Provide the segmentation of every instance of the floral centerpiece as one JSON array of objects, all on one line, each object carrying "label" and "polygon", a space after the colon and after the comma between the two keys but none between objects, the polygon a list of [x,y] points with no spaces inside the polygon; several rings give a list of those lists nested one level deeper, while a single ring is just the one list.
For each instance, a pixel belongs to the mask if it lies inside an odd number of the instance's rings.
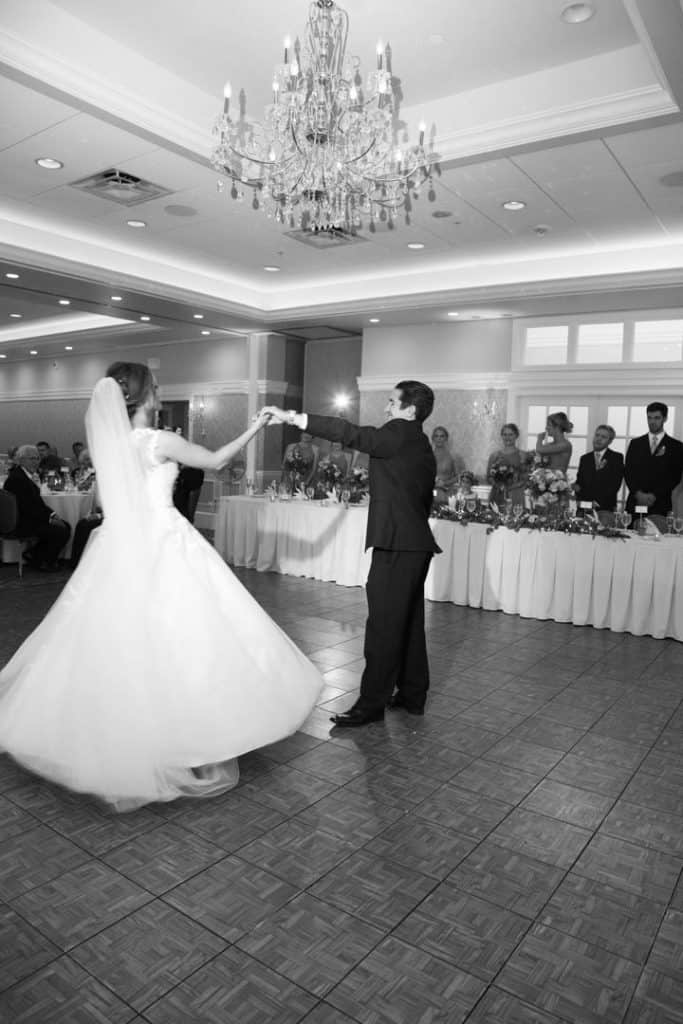
[{"label": "floral centerpiece", "polygon": [[535,507],[539,512],[547,514],[559,514],[567,507],[571,493],[571,486],[564,472],[547,468],[541,466],[536,468],[530,473],[528,481],[528,490],[532,501]]},{"label": "floral centerpiece", "polygon": [[347,481],[351,495],[350,499],[352,503],[359,503],[368,492],[369,484],[369,474],[367,469],[363,467],[357,467],[352,470]]},{"label": "floral centerpiece", "polygon": [[295,445],[286,457],[284,461],[284,466],[290,477],[291,487],[293,493],[303,484],[304,480],[311,468],[311,460],[305,454],[298,445]]},{"label": "floral centerpiece", "polygon": [[344,473],[341,467],[328,456],[324,456],[318,464],[316,478],[317,483],[316,490],[324,495],[332,491],[341,485],[344,477]]}]

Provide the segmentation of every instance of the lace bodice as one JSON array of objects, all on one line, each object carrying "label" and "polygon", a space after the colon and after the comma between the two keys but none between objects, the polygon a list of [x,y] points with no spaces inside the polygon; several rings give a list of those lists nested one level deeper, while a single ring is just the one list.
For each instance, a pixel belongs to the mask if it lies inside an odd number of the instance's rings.
[{"label": "lace bodice", "polygon": [[133,432],[133,440],[140,454],[146,480],[148,495],[153,508],[167,508],[173,506],[173,488],[178,472],[178,465],[173,461],[161,458],[157,455],[157,440],[160,432],[150,428],[135,428]]}]

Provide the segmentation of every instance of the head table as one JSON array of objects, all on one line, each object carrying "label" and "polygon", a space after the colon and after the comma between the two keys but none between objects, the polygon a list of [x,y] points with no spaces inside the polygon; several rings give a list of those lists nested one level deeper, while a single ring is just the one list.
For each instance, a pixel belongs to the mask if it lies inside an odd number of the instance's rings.
[{"label": "head table", "polygon": [[[662,536],[658,541],[632,536],[625,540],[524,529],[516,531],[501,527],[490,532],[483,524],[463,525],[433,518],[429,523],[442,552],[433,559],[425,586],[427,599],[505,612],[531,618],[546,619],[642,635],[683,640],[683,538]],[[221,500],[216,523],[215,546],[224,559],[234,565],[335,582],[349,587],[365,584],[371,555],[364,550],[367,507],[357,506],[344,507],[297,500],[272,502],[262,497],[228,497]]]}]

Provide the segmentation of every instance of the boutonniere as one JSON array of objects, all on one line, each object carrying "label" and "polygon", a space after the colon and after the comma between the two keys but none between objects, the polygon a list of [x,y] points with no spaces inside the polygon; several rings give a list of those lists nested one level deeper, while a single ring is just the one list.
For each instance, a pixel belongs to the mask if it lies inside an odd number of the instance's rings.
[{"label": "boutonniere", "polygon": [[664,455],[666,452],[666,447],[664,446],[660,446],[655,452],[655,457],[659,457]]}]

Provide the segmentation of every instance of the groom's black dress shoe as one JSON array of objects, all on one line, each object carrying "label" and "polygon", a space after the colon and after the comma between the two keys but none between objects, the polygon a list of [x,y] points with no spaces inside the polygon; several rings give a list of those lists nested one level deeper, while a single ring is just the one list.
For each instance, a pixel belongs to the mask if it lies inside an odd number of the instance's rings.
[{"label": "groom's black dress shoe", "polygon": [[410,714],[418,716],[424,715],[424,706],[412,705],[405,702],[399,694],[394,694],[387,703],[386,707],[390,710],[403,710]]},{"label": "groom's black dress shoe", "polygon": [[351,708],[346,712],[332,716],[330,720],[338,727],[357,727],[384,720],[384,709],[381,708],[373,711],[364,711]]}]

